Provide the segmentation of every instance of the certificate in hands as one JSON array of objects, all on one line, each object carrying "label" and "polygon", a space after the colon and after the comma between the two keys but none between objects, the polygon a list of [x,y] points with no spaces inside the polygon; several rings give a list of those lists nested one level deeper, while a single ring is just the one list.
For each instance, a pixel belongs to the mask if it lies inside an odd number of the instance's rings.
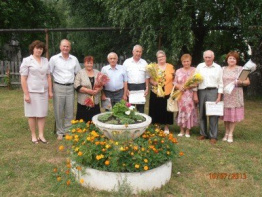
[{"label": "certificate in hands", "polygon": [[206,104],[206,115],[209,116],[223,116],[224,110],[224,105],[223,101],[217,103],[215,102],[210,102],[208,101],[204,104]]},{"label": "certificate in hands", "polygon": [[145,104],[146,100],[145,96],[144,95],[144,90],[139,90],[137,91],[129,91],[129,103],[134,104]]}]

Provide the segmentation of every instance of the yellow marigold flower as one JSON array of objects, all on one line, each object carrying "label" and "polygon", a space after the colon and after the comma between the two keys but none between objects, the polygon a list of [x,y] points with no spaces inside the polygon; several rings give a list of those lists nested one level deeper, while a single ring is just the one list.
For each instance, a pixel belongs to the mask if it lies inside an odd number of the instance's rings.
[{"label": "yellow marigold flower", "polygon": [[83,132],[86,132],[88,130],[85,128],[84,127]]},{"label": "yellow marigold flower", "polygon": [[135,164],[135,168],[138,168],[136,169],[140,168],[140,165],[139,164]]},{"label": "yellow marigold flower", "polygon": [[148,159],[144,159],[144,162],[147,163],[148,163]]},{"label": "yellow marigold flower", "polygon": [[170,155],[170,151],[167,151],[166,154],[169,155]]},{"label": "yellow marigold flower", "polygon": [[75,120],[71,120],[71,124],[75,124],[77,122]]},{"label": "yellow marigold flower", "polygon": [[59,170],[56,168],[54,168],[53,171],[55,173]]},{"label": "yellow marigold flower", "polygon": [[69,163],[70,165],[71,161],[69,158],[66,158],[66,163],[68,164]]},{"label": "yellow marigold flower", "polygon": [[121,165],[125,167],[127,165],[124,163]]},{"label": "yellow marigold flower", "polygon": [[74,139],[75,142],[78,142],[79,140],[79,138]]},{"label": "yellow marigold flower", "polygon": [[76,129],[72,129],[71,133],[72,131],[72,133],[76,132]]},{"label": "yellow marigold flower", "polygon": [[96,160],[100,160],[101,159],[100,155],[96,155]]},{"label": "yellow marigold flower", "polygon": [[79,151],[78,154],[78,156],[82,156],[83,154],[83,152]]},{"label": "yellow marigold flower", "polygon": [[105,162],[105,166],[106,164],[108,166],[110,163],[109,159],[108,161],[107,159]]},{"label": "yellow marigold flower", "polygon": [[77,147],[74,149],[76,153],[77,152],[79,151],[79,147]]},{"label": "yellow marigold flower", "polygon": [[84,122],[83,119],[80,119],[79,121],[80,123]]},{"label": "yellow marigold flower", "polygon": [[60,145],[59,148],[60,151],[63,151],[64,150],[64,146],[62,145]]},{"label": "yellow marigold flower", "polygon": [[130,148],[126,146],[125,149],[126,151]]},{"label": "yellow marigold flower", "polygon": [[146,171],[150,168],[148,166],[144,166],[144,170]]},{"label": "yellow marigold flower", "polygon": [[96,131],[92,130],[94,131],[91,131],[91,135],[94,137],[98,137],[99,136]]},{"label": "yellow marigold flower", "polygon": [[84,183],[84,179],[80,179],[80,183],[83,184]]},{"label": "yellow marigold flower", "polygon": [[134,152],[132,152],[129,154],[133,156],[134,154]]},{"label": "yellow marigold flower", "polygon": [[142,151],[145,151],[145,148],[141,148]]},{"label": "yellow marigold flower", "polygon": [[78,135],[74,135],[74,138],[77,139],[80,137]]},{"label": "yellow marigold flower", "polygon": [[57,176],[57,180],[58,182],[61,181],[61,177],[59,176]]},{"label": "yellow marigold flower", "polygon": [[67,134],[66,133],[65,139],[68,140],[72,140],[72,136]]},{"label": "yellow marigold flower", "polygon": [[115,144],[116,145],[120,144],[116,141]]},{"label": "yellow marigold flower", "polygon": [[138,146],[134,146],[133,148],[134,150],[138,150]]},{"label": "yellow marigold flower", "polygon": [[108,149],[112,146],[109,145],[104,146]]},{"label": "yellow marigold flower", "polygon": [[91,141],[91,137],[89,135],[86,139],[87,141]]},{"label": "yellow marigold flower", "polygon": [[71,181],[69,180],[67,180],[66,184],[69,185],[71,184]]},{"label": "yellow marigold flower", "polygon": [[121,145],[120,149],[121,151],[125,151],[125,147],[124,149]]},{"label": "yellow marigold flower", "polygon": [[184,152],[181,151],[179,154],[179,156],[184,156]]}]

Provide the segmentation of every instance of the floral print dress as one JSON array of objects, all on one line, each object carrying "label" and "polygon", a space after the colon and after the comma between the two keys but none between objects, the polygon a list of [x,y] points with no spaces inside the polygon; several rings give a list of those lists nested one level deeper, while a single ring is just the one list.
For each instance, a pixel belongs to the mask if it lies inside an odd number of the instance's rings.
[{"label": "floral print dress", "polygon": [[[191,89],[187,89],[182,95],[178,102],[178,107],[179,109],[177,119],[177,125],[181,127],[189,129],[193,127],[194,126],[198,125],[197,114],[197,110],[194,103],[193,98],[193,90]],[[181,68],[176,71],[175,76],[174,85],[184,85],[187,80],[190,77],[195,73],[195,68],[191,66],[189,70],[185,70],[184,68]]]}]

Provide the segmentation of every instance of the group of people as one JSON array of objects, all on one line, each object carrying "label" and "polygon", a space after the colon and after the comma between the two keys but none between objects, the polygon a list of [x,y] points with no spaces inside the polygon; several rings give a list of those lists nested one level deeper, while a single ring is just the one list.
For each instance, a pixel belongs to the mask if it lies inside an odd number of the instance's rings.
[{"label": "group of people", "polygon": [[[53,98],[53,102],[56,126],[57,139],[61,141],[71,125],[71,122],[74,118],[74,96],[76,90],[77,94],[77,106],[76,119],[82,119],[86,122],[92,120],[92,117],[100,112],[100,101],[109,98],[112,106],[123,99],[128,101],[129,91],[140,90],[144,90],[144,96],[148,96],[150,86],[157,86],[159,82],[154,80],[147,71],[147,62],[141,58],[143,50],[141,45],[135,45],[132,52],[133,56],[125,60],[122,66],[118,64],[118,55],[112,51],[106,56],[109,64],[103,67],[101,72],[93,68],[94,62],[94,56],[86,56],[84,59],[84,68],[81,68],[77,58],[70,54],[71,46],[70,41],[63,39],[60,43],[60,53],[51,57],[49,61],[42,56],[45,51],[45,44],[38,40],[29,45],[30,56],[23,59],[20,69],[21,83],[24,94],[24,101],[25,115],[28,119],[32,142],[36,144],[40,142],[44,143],[48,143],[44,136],[45,117],[47,116],[48,108],[48,99]],[[166,62],[166,53],[160,49],[156,54],[158,71],[163,74],[164,80],[163,92],[165,97],[158,97],[154,92],[150,91],[149,108],[149,114],[152,118],[152,123],[163,124],[165,133],[169,133],[169,125],[172,125],[174,120],[174,113],[168,112],[166,108],[168,99],[173,89],[184,92],[178,102],[179,111],[176,120],[177,124],[180,128],[180,132],[177,136],[183,136],[190,137],[190,129],[194,126],[198,126],[198,115],[197,104],[199,105],[200,133],[199,140],[210,139],[210,143],[215,144],[217,140],[218,128],[218,116],[209,116],[209,129],[207,126],[207,117],[205,113],[205,101],[211,101],[220,102],[223,95],[224,105],[224,115],[222,119],[225,123],[225,134],[223,141],[233,142],[233,133],[236,123],[244,119],[243,86],[247,86],[251,83],[248,78],[243,81],[237,80],[237,76],[243,67],[238,66],[239,56],[237,52],[231,52],[227,55],[226,59],[228,66],[222,68],[218,64],[214,63],[214,53],[209,50],[203,53],[204,62],[199,64],[196,68],[191,66],[192,58],[189,54],[184,54],[181,58],[181,62],[183,67],[175,71],[174,66]],[[204,81],[189,88],[184,87],[185,82],[196,73],[200,73]],[[96,80],[99,73],[107,75],[110,80],[102,87],[95,87]],[[231,94],[223,94],[223,89],[223,87],[234,80],[236,86]],[[137,112],[144,113],[145,104],[136,104]],[[94,105],[91,107],[86,107],[86,99],[92,97]],[[37,137],[36,130],[37,126],[39,133]]]}]

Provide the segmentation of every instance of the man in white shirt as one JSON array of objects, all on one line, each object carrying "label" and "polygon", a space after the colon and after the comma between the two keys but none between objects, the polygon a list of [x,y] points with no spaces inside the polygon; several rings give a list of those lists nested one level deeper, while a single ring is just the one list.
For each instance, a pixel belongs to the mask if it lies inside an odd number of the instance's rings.
[{"label": "man in white shirt", "polygon": [[60,50],[62,52],[58,54],[51,57],[49,63],[50,68],[53,78],[54,86],[53,84],[54,94],[53,101],[55,117],[56,121],[56,132],[58,136],[57,139],[62,141],[63,135],[67,132],[71,125],[71,120],[73,120],[74,106],[74,85],[73,87],[75,75],[81,68],[79,63],[76,57],[70,54],[69,53],[71,49],[71,44],[68,40],[64,39],[60,43]]},{"label": "man in white shirt", "polygon": [[113,52],[110,52],[107,57],[107,59],[109,63],[109,65],[104,66],[101,71],[102,73],[107,75],[108,76],[110,80],[109,81],[104,87],[102,96],[102,100],[105,100],[105,98],[110,98],[112,107],[118,102],[122,99],[127,100],[126,92],[127,90],[127,78],[125,70],[122,65],[117,65],[118,58],[117,54]]},{"label": "man in white shirt", "polygon": [[[133,57],[129,58],[124,61],[123,66],[125,67],[127,75],[127,80],[128,86],[127,95],[129,95],[129,91],[136,90],[144,90],[144,96],[147,96],[148,92],[149,78],[149,76],[146,70],[147,62],[143,59],[141,58],[143,49],[141,45],[134,45],[132,53],[133,53]],[[135,106],[140,113],[144,113],[144,104],[140,104]]]},{"label": "man in white shirt", "polygon": [[200,73],[203,77],[203,82],[199,84],[197,92],[194,92],[194,100],[197,104],[199,102],[200,129],[200,135],[198,138],[198,140],[210,139],[210,144],[215,144],[217,140],[218,128],[218,116],[209,116],[209,130],[207,127],[207,119],[205,107],[205,102],[208,101],[218,102],[221,100],[221,96],[223,92],[222,67],[214,62],[214,54],[212,50],[208,50],[203,53],[204,62],[199,64],[196,69],[196,73]]}]

